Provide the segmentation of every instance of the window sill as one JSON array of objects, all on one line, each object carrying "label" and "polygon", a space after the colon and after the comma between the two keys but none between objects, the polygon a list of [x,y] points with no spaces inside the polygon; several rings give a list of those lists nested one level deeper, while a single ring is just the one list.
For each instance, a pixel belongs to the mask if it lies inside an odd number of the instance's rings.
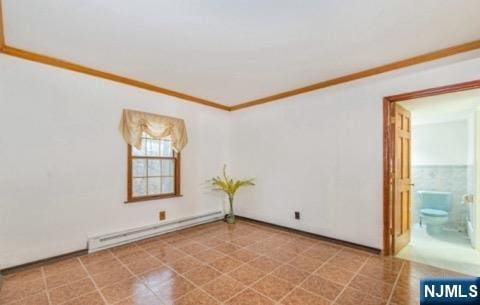
[{"label": "window sill", "polygon": [[167,195],[154,196],[148,197],[144,197],[134,198],[124,201],[125,204],[133,203],[138,202],[156,200],[168,199],[172,198],[183,197],[183,195],[179,194],[169,194]]}]

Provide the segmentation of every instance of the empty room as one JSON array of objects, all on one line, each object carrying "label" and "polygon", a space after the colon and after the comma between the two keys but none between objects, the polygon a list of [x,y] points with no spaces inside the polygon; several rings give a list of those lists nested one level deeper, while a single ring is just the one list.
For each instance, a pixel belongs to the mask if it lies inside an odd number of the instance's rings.
[{"label": "empty room", "polygon": [[[0,300],[0,305],[348,305],[473,304],[480,301],[480,278],[480,209],[475,207],[480,189],[478,158],[480,121],[480,0],[253,1],[133,0],[0,0]],[[442,295],[443,287],[457,287],[453,294]]]}]

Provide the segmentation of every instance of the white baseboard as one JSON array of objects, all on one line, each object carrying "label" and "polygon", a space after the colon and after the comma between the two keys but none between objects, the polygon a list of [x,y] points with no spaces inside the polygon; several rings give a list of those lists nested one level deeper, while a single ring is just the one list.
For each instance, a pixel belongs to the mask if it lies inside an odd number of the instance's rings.
[{"label": "white baseboard", "polygon": [[113,247],[139,240],[163,234],[177,230],[194,226],[201,224],[223,219],[224,215],[223,211],[218,210],[213,212],[163,222],[159,224],[125,230],[120,232],[116,232],[100,236],[92,237],[88,239],[88,252],[91,253]]}]

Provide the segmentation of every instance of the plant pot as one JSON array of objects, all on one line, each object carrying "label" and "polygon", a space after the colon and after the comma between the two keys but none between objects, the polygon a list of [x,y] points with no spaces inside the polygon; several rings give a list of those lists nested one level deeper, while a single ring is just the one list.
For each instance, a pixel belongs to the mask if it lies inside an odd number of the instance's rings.
[{"label": "plant pot", "polygon": [[228,224],[234,224],[235,222],[235,215],[231,214],[233,215],[228,214],[226,217],[226,219],[225,219]]}]

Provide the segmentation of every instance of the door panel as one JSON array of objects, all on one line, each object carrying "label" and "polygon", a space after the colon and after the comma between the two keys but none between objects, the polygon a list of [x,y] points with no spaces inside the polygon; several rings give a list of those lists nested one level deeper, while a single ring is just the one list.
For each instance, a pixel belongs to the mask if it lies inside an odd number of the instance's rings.
[{"label": "door panel", "polygon": [[395,103],[393,113],[392,127],[394,138],[394,161],[393,184],[393,224],[392,229],[394,254],[398,253],[401,249],[409,243],[410,239],[411,188],[411,172],[410,168],[411,164],[411,119],[410,112]]}]

